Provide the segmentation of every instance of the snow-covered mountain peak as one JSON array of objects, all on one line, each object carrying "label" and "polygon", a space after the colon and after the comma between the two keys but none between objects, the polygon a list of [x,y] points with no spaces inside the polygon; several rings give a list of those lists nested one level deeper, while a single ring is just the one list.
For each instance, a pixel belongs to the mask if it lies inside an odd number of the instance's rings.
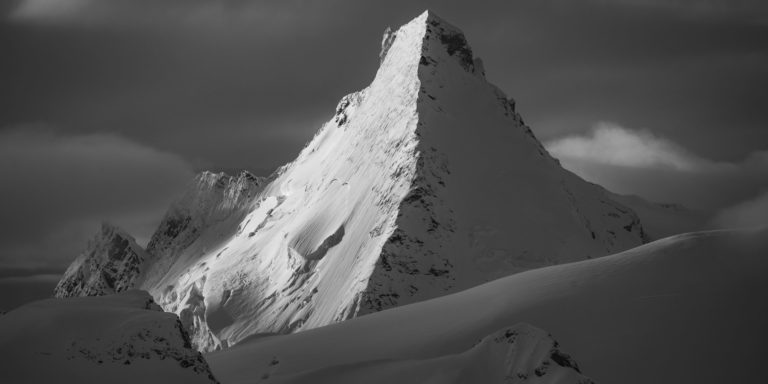
[{"label": "snow-covered mountain peak", "polygon": [[133,237],[120,228],[109,223],[104,222],[95,237],[89,242],[85,251],[69,266],[54,291],[55,297],[96,296],[120,292],[132,287],[140,272],[140,267],[149,257],[142,247],[138,245]]},{"label": "snow-covered mountain peak", "polygon": [[633,210],[613,201],[602,188],[586,182],[560,167],[534,136],[515,109],[514,102],[484,78],[480,61],[475,59],[462,32],[429,11],[383,37],[380,66],[369,87],[343,97],[334,112],[294,161],[282,167],[268,180],[204,172],[197,177],[187,193],[172,206],[146,248],[150,256],[136,285],[149,291],[164,309],[178,314],[200,349],[222,348],[258,333],[287,333],[322,326],[364,314],[440,296],[522,270],[609,254],[641,244],[645,235]]},{"label": "snow-covered mountain peak", "polygon": [[[433,12],[428,10],[395,31],[388,26],[383,34],[380,58],[384,69],[389,65],[394,65],[395,60],[388,64],[386,58],[390,55],[397,57],[399,62],[405,57],[416,59],[424,66],[434,62],[433,56],[446,56],[450,57],[463,68],[470,73],[476,73],[475,66],[476,62],[471,49],[462,31],[438,16]],[[393,45],[399,39],[400,43],[393,50]]]}]

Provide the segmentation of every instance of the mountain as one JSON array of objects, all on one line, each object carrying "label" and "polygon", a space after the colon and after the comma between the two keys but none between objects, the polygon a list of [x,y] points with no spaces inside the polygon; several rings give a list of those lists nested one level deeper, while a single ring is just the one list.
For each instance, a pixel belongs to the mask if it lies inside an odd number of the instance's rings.
[{"label": "mountain", "polygon": [[121,229],[108,223],[103,223],[99,232],[89,243],[87,247],[68,268],[54,290],[54,296],[59,298],[68,297],[105,295],[120,292],[132,287],[144,261],[148,259],[148,255],[142,247],[138,245],[133,237]]},{"label": "mountain", "polygon": [[[554,335],[565,349],[576,357],[582,370],[597,382],[634,384],[649,383],[762,383],[764,376],[763,362],[767,360],[768,316],[768,227],[756,230],[713,231],[677,235],[610,256],[523,272],[454,294],[361,317],[337,324],[293,334],[248,339],[236,346],[206,355],[215,375],[228,383],[248,382],[247,378],[269,374],[270,382],[305,383],[315,372],[328,382],[343,382],[354,373],[363,378],[368,368],[371,379],[391,366],[416,365],[446,356],[462,355],[482,338],[512,324],[523,322],[542,327]],[[396,382],[422,382],[415,377]],[[449,361],[442,368],[449,369],[455,365]]]},{"label": "mountain", "polygon": [[462,290],[499,277],[534,268],[606,255],[642,244],[647,239],[636,213],[612,199],[607,191],[568,172],[549,155],[515,109],[515,102],[486,80],[481,60],[475,58],[462,32],[429,11],[398,29],[385,32],[377,75],[367,88],[343,97],[334,114],[293,161],[279,169],[264,185],[239,178],[213,182],[217,178],[207,174],[200,179],[200,197],[194,190],[173,207],[146,248],[150,256],[133,285],[149,291],[164,309],[178,314],[199,349],[210,350],[231,345],[251,335],[296,332]]},{"label": "mountain", "polygon": [[0,358],[4,366],[0,371],[0,382],[7,383],[97,382],[124,383],[217,383],[202,355],[193,349],[186,332],[175,315],[163,312],[146,292],[130,290],[118,294],[103,296],[43,300],[25,305],[0,317]]}]

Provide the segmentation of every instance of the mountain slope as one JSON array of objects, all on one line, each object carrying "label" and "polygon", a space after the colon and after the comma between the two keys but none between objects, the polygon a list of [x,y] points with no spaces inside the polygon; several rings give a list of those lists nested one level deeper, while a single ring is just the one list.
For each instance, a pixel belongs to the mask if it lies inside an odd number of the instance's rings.
[{"label": "mountain slope", "polygon": [[[510,324],[524,322],[540,326],[553,333],[566,349],[576,356],[582,369],[599,383],[687,383],[760,382],[764,376],[763,363],[768,357],[766,324],[768,319],[768,227],[760,230],[716,231],[678,235],[611,256],[520,273],[458,293],[295,334],[250,339],[230,349],[208,354],[207,358],[218,377],[236,383],[268,372],[275,381],[285,376],[287,382],[301,372],[336,372],[342,380],[346,375],[346,366],[393,359],[420,361],[465,351],[480,338]],[[280,361],[278,365],[269,366],[270,361]],[[326,376],[332,383],[335,376]]]},{"label": "mountain slope", "polygon": [[342,98],[332,119],[319,130],[295,161],[281,168],[267,186],[250,189],[213,220],[203,219],[213,204],[202,210],[184,208],[197,205],[193,199],[173,208],[148,246],[150,257],[135,285],[149,291],[166,310],[178,313],[199,348],[208,350],[231,345],[253,334],[299,331],[450,293],[522,270],[599,256],[641,245],[646,235],[632,210],[612,200],[606,191],[564,170],[543,148],[505,95],[485,79],[481,62],[474,57],[461,31],[427,11],[394,32],[388,30],[383,41],[380,68],[369,87]]},{"label": "mountain slope", "polygon": [[85,251],[68,267],[54,291],[55,297],[100,296],[120,292],[132,287],[141,270],[141,266],[149,257],[142,247],[137,244],[134,238],[121,229],[110,224],[103,223],[99,232],[89,243]]},{"label": "mountain slope", "polygon": [[0,317],[0,358],[3,367],[0,371],[0,383],[96,382],[123,383],[217,383],[201,354],[193,349],[176,315],[162,312],[146,292],[132,290],[110,296],[42,300],[25,305]]},{"label": "mountain slope", "polygon": [[231,176],[222,172],[218,173],[204,171],[197,175],[183,196],[173,203],[147,245],[147,251],[152,257],[147,261],[151,268],[144,267],[141,279],[143,285],[151,286],[172,268],[173,264],[184,265],[188,256],[183,253],[185,249],[195,242],[214,244],[219,241],[224,234],[218,230],[219,224],[231,221],[239,221],[248,210],[253,200],[264,185],[265,180],[246,171],[242,171],[236,176]]}]

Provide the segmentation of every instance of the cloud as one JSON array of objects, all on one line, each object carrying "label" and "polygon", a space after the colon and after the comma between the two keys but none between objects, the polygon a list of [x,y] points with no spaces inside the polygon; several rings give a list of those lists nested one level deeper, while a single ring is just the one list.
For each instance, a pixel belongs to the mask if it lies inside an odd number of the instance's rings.
[{"label": "cloud", "polygon": [[[164,25],[170,22],[180,23],[192,27],[207,27],[224,23],[231,28],[233,21],[251,24],[255,23],[272,28],[291,28],[296,22],[314,20],[320,12],[328,12],[330,7],[317,3],[297,0],[275,1],[209,0],[23,0],[9,13],[10,19],[24,22],[70,23],[98,25],[129,25],[133,26]],[[302,9],[307,12],[295,12],[296,8]]]},{"label": "cloud", "polygon": [[65,22],[70,21],[101,21],[105,22],[117,18],[129,18],[135,20],[140,17],[147,20],[179,16],[183,13],[185,17],[198,12],[203,9],[221,6],[231,2],[223,1],[199,1],[194,0],[182,1],[169,0],[161,2],[137,0],[23,0],[17,6],[10,14],[11,18],[19,20],[40,20]]},{"label": "cloud", "polygon": [[623,167],[642,168],[667,168],[682,171],[692,172],[714,167],[714,163],[692,154],[673,142],[655,135],[647,130],[631,130],[612,123],[601,122],[596,125],[588,136],[570,136],[554,140],[547,143],[547,148],[554,156],[566,161],[573,160],[591,162]]},{"label": "cloud", "polygon": [[768,151],[759,151],[752,153],[740,162],[716,161],[698,156],[669,139],[655,135],[647,130],[636,130],[609,123],[597,123],[588,134],[580,136],[568,136],[546,142],[545,145],[552,155],[560,160],[563,166],[587,180],[597,183],[617,193],[636,194],[652,201],[681,203],[690,207],[704,210],[712,213],[753,196],[756,191],[768,186]]},{"label": "cloud", "polygon": [[57,267],[62,268],[78,254],[88,238],[93,236],[101,220],[112,221],[137,235],[139,239],[146,239],[168,204],[184,187],[192,177],[192,169],[185,160],[173,154],[157,150],[114,134],[95,134],[81,135],[65,134],[50,127],[40,126],[23,126],[0,133],[0,173],[4,186],[0,191],[0,229],[0,268],[29,269]]},{"label": "cloud", "polygon": [[752,227],[768,225],[768,191],[765,191],[753,199],[745,201],[723,210],[715,217],[715,221],[721,228],[731,228]]}]

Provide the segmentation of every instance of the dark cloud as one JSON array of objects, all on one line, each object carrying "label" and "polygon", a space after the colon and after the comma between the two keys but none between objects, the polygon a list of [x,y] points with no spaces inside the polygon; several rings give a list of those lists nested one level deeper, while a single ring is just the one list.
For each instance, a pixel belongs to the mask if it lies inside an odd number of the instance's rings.
[{"label": "dark cloud", "polygon": [[716,216],[715,221],[721,228],[738,228],[762,226],[768,226],[768,188],[754,198],[724,209]]},{"label": "dark cloud", "polygon": [[18,277],[0,277],[0,311],[9,311],[21,305],[31,301],[49,298],[53,295],[53,291],[60,278],[59,274],[46,274],[44,275],[38,275]]},{"label": "dark cloud", "polygon": [[0,239],[0,268],[25,268],[64,267],[79,253],[88,238],[94,234],[101,220],[109,220],[124,226],[145,240],[169,203],[192,178],[191,166],[178,156],[162,152],[113,134],[73,135],[38,126],[26,126],[0,132],[0,178],[5,181],[0,193],[0,226],[3,230]]}]

